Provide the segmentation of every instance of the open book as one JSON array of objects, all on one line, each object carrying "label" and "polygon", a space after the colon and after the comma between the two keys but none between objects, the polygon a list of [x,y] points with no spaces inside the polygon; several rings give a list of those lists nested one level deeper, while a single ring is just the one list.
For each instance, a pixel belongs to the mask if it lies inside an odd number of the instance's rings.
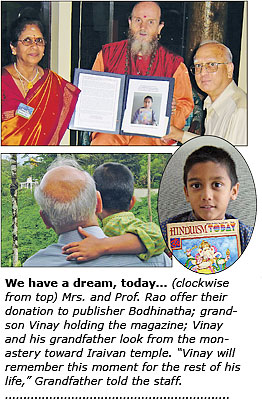
[{"label": "open book", "polygon": [[167,224],[167,228],[168,246],[175,257],[186,267],[194,272],[206,274],[215,273],[223,270],[233,264],[239,258],[241,251],[239,232],[239,223],[237,219],[230,219],[226,220],[199,221],[174,223]]},{"label": "open book", "polygon": [[[70,129],[92,131],[96,131],[106,133],[149,136],[152,137],[162,137],[169,133],[170,126],[171,108],[173,96],[174,82],[173,78],[125,75],[80,69],[76,69],[74,76],[74,84],[81,89],[77,104],[69,126]],[[147,104],[145,100],[150,101]]]}]

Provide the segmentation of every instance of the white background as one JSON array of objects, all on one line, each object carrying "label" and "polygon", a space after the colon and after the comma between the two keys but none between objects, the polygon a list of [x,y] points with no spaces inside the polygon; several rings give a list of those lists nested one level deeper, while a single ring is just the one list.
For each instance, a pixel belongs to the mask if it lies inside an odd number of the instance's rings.
[{"label": "white background", "polygon": [[[5,374],[1,373],[1,408],[10,409],[46,408],[47,406],[51,409],[59,407],[70,408],[74,405],[80,408],[88,407],[92,409],[107,407],[117,409],[136,407],[140,409],[145,407],[156,408],[164,404],[166,408],[190,409],[217,408],[260,408],[262,403],[261,390],[261,306],[262,269],[261,262],[261,238],[260,231],[262,227],[261,201],[262,195],[261,170],[261,151],[262,147],[261,138],[261,86],[260,73],[261,69],[260,56],[261,52],[259,42],[261,19],[260,6],[253,0],[249,4],[249,140],[248,147],[238,148],[249,165],[254,178],[257,191],[258,200],[257,204],[258,212],[254,233],[250,244],[238,262],[228,270],[215,277],[221,279],[230,279],[230,289],[229,294],[233,305],[237,307],[238,312],[231,327],[227,326],[228,336],[233,340],[238,352],[236,360],[241,363],[241,371],[230,374],[221,374],[214,377],[207,374],[193,374],[180,389],[167,388],[159,390],[159,396],[224,396],[230,396],[229,401],[211,400],[155,400],[90,401],[54,400],[16,400],[8,401],[4,399],[6,392],[2,385]],[[116,271],[112,269],[106,269],[106,276],[110,279],[117,277],[140,277],[144,279],[168,281],[167,277],[178,276],[190,278],[190,273],[174,261],[173,269],[148,271],[142,270]],[[26,276],[26,271],[19,269],[1,269],[1,314],[4,310],[3,295],[5,293],[4,278],[8,276],[19,277]],[[54,274],[51,270],[42,270],[32,271],[30,275],[40,279],[61,275],[65,278],[64,272],[60,270]],[[145,387],[134,393],[131,390],[129,395],[150,396],[157,394],[155,387],[151,390]],[[42,152],[43,148],[26,148],[20,147],[18,153],[29,152]],[[114,148],[107,148],[107,152],[127,152],[126,148]],[[60,152],[62,148],[44,148],[45,152]],[[18,152],[17,148],[1,149],[5,153]],[[157,152],[161,148],[148,147],[145,152]],[[91,278],[95,279],[96,273],[90,270],[85,272]],[[127,153],[138,152],[141,148],[129,148]],[[92,152],[104,152],[104,148],[92,148]],[[75,151],[72,146],[64,149],[64,153]],[[5,317],[1,316],[1,335],[3,335],[3,321]],[[170,148],[162,148],[161,152],[170,152]],[[35,396],[36,390],[30,389],[30,395]],[[121,388],[115,390],[115,396],[120,394]],[[109,394],[107,390],[103,390],[100,396]],[[1,352],[5,348],[1,338]],[[56,396],[52,388],[49,395]],[[79,148],[75,147],[76,153]]]}]

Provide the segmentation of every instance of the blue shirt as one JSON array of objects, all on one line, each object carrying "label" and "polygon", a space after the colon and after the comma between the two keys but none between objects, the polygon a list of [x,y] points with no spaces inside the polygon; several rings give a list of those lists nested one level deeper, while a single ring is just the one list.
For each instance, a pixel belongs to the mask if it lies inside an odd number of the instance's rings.
[{"label": "blue shirt", "polygon": [[[191,222],[196,221],[193,211],[189,211],[174,217],[169,218],[160,224],[160,229],[161,227],[162,234],[167,244],[167,229],[166,225],[169,223],[187,222]],[[247,225],[246,225],[239,220],[239,230],[241,249],[241,253],[243,253],[247,246],[251,238],[253,232],[253,228]],[[225,219],[237,219],[231,215],[227,214],[225,214]]]},{"label": "blue shirt", "polygon": [[[46,248],[39,251],[24,262],[24,267],[99,267],[171,267],[171,262],[165,253],[158,256],[152,256],[149,260],[145,261],[140,260],[136,255],[104,255],[97,259],[79,263],[75,260],[66,261],[67,255],[62,254],[62,247],[71,242],[81,241],[82,237],[77,230],[64,233],[60,235],[57,243],[52,244]],[[83,229],[88,233],[100,238],[106,237],[102,230],[97,226],[93,226]]]}]

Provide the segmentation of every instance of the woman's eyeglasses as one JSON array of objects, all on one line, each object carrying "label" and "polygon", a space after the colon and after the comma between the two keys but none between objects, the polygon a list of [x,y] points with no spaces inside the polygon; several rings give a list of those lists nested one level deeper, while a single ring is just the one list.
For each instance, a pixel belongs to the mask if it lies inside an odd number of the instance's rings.
[{"label": "woman's eyeglasses", "polygon": [[40,38],[32,38],[28,37],[22,40],[18,40],[18,42],[20,42],[25,46],[30,46],[34,44],[34,43],[38,46],[43,46],[45,45],[45,41],[44,38],[38,37]]}]

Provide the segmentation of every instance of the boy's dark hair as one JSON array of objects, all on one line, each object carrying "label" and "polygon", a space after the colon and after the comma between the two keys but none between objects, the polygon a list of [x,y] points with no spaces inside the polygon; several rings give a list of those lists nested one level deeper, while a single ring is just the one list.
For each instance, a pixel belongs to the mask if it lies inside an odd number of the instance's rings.
[{"label": "boy's dark hair", "polygon": [[147,99],[151,99],[152,103],[153,101],[153,97],[148,95],[148,97],[147,95],[144,99],[144,101]]},{"label": "boy's dark hair", "polygon": [[235,163],[231,157],[226,151],[221,148],[219,148],[212,146],[204,146],[191,153],[186,160],[184,167],[184,176],[183,174],[184,185],[187,186],[187,180],[188,174],[190,170],[195,164],[209,162],[209,161],[225,166],[226,169],[231,181],[231,188],[239,181],[237,176]]},{"label": "boy's dark hair", "polygon": [[134,180],[133,176],[131,172],[125,165],[118,163],[109,162],[99,166],[95,171],[93,175],[96,184],[96,188],[100,193],[102,198],[103,208],[107,210],[128,211],[133,194],[134,190]]}]

